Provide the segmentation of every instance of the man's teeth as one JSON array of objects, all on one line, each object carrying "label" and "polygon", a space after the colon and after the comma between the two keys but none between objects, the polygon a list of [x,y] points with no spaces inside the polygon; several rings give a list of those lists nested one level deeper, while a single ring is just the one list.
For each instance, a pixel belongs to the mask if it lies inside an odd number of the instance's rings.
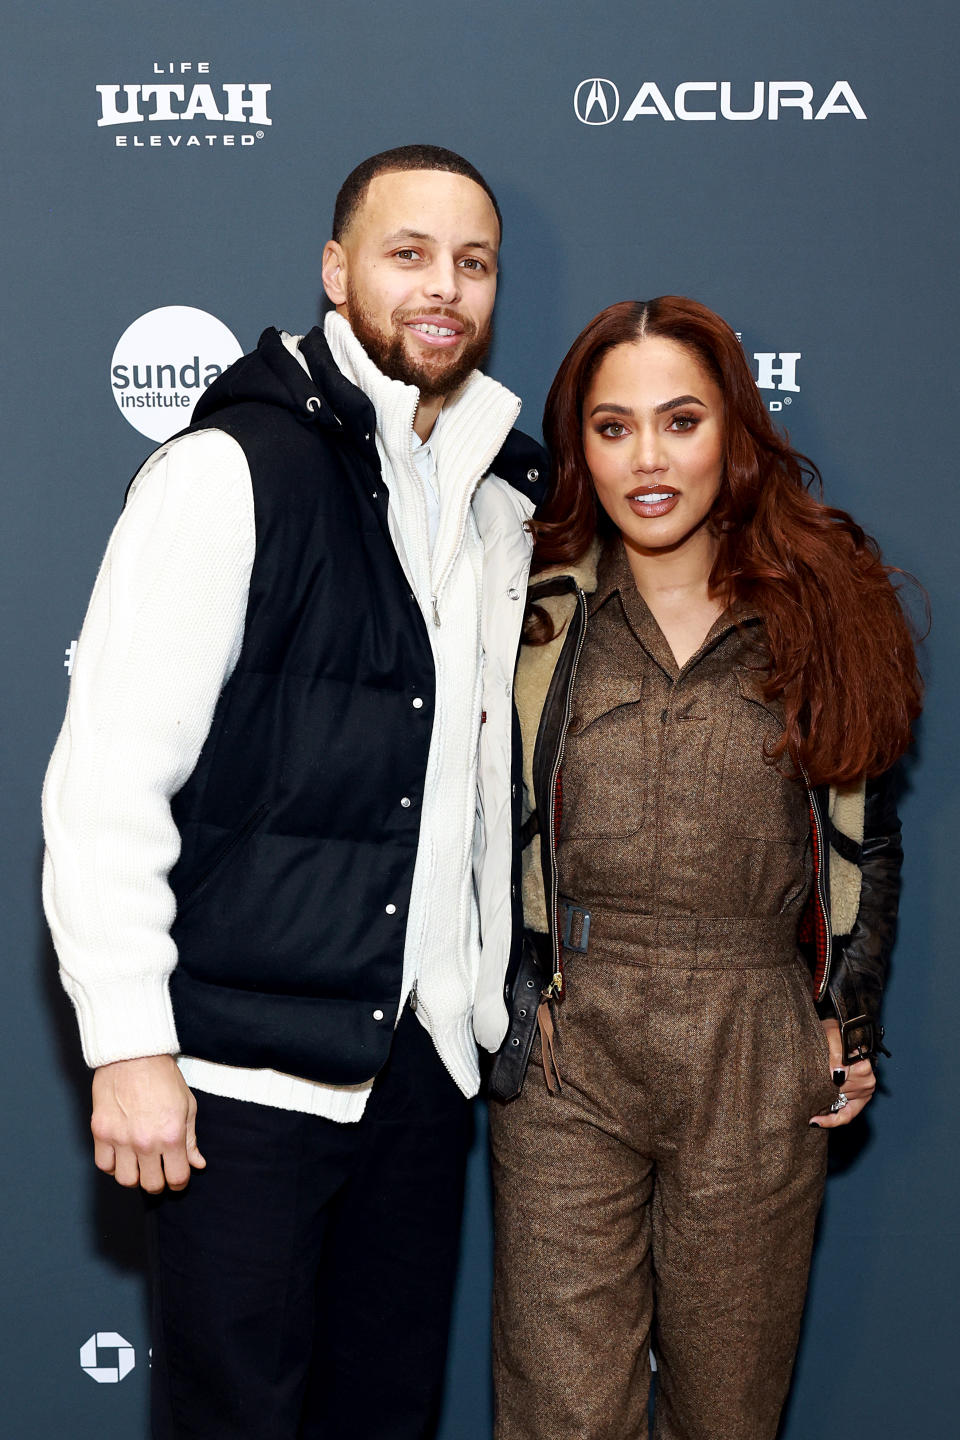
[{"label": "man's teeth", "polygon": [[424,333],[438,336],[451,337],[457,333],[455,330],[426,323],[413,324],[412,328]]}]

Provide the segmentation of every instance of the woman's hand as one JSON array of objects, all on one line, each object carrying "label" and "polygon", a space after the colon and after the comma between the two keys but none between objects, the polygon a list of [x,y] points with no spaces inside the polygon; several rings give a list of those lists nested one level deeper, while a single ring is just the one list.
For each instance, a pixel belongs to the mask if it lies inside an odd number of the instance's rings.
[{"label": "woman's hand", "polygon": [[844,1077],[838,1088],[838,1098],[841,1094],[846,1096],[847,1104],[837,1111],[812,1117],[810,1123],[823,1128],[833,1128],[847,1124],[861,1112],[872,1097],[876,1086],[876,1078],[870,1060],[859,1060],[847,1067],[843,1060],[841,1032],[837,1019],[829,1018],[821,1021],[828,1041],[830,1057],[830,1067],[835,1079],[841,1073]]}]

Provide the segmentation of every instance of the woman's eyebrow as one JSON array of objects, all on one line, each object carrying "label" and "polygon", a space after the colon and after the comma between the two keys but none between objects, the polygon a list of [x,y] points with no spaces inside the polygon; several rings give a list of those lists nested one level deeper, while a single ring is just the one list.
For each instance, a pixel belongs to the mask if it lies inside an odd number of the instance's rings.
[{"label": "woman's eyebrow", "polygon": [[630,417],[633,417],[634,411],[629,407],[613,403],[602,402],[594,407],[590,413],[591,417],[601,411],[605,411]]},{"label": "woman's eyebrow", "polygon": [[685,395],[664,402],[656,406],[654,410],[654,414],[659,414],[682,405],[693,403],[707,408],[706,404],[696,396],[692,395]]}]

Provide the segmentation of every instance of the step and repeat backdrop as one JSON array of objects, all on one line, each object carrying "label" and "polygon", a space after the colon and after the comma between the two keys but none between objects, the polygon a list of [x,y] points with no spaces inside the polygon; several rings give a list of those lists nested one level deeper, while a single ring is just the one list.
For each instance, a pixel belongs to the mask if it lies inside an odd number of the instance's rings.
[{"label": "step and repeat backdrop", "polygon": [[[19,1440],[144,1437],[150,1353],[138,1201],[94,1172],[88,1134],[88,1082],[39,907],[39,786],[62,716],[76,639],[100,556],[130,477],[154,444],[183,426],[203,388],[271,323],[302,333],[323,313],[319,266],[338,183],[368,153],[421,140],[464,152],[496,189],[506,222],[492,372],[523,397],[525,427],[536,433],[552,374],[576,332],[606,303],[679,291],[716,307],[740,334],[768,408],[823,471],[828,500],[852,510],[894,561],[924,581],[935,619],[926,651],[930,701],[904,787],[905,894],[886,1017],[892,1055],[868,1119],[836,1139],[796,1379],[781,1434],[791,1440],[844,1432],[898,1440],[955,1423],[954,1303],[960,1281],[956,1199],[960,1176],[954,1060],[960,984],[957,956],[958,835],[956,550],[960,504],[955,416],[958,18],[950,0],[809,0],[802,4],[515,0],[466,6],[353,0],[127,3],[7,3],[4,51],[4,409],[2,833],[3,1194],[3,1434]],[[491,1433],[488,1364],[490,1220],[483,1107],[479,1107],[442,1440],[483,1440]]]}]

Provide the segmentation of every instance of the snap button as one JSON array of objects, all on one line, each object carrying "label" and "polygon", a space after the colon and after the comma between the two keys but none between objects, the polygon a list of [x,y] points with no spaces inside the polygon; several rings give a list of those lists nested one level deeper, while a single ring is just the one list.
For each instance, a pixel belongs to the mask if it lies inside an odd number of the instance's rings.
[{"label": "snap button", "polygon": [[384,1016],[384,1012],[380,1009],[373,1010],[373,1016],[374,1020],[379,1021],[383,1020]]},{"label": "snap button", "polygon": [[525,1019],[528,1013],[526,1009],[519,1009],[518,1014],[519,1018]]},{"label": "snap button", "polygon": [[415,697],[412,702],[412,707],[418,710],[422,708],[424,703],[422,698],[418,697]]},{"label": "snap button", "polygon": [[400,804],[402,808],[410,808],[412,803],[409,797],[405,796],[401,798]]},{"label": "snap button", "polygon": [[535,988],[535,982],[529,978],[526,982],[526,986],[531,989]]},{"label": "snap button", "polygon": [[521,1042],[519,1038],[515,1037],[511,1040],[511,1045],[515,1047],[519,1046]]},{"label": "snap button", "polygon": [[508,591],[509,599],[516,601],[520,599],[520,591],[514,587],[511,587]]},{"label": "snap button", "polygon": [[322,407],[322,403],[319,397],[315,396],[310,396],[306,402],[306,407],[308,411],[313,412],[319,411]]},{"label": "snap button", "polygon": [[385,906],[385,913],[389,915],[395,915],[397,908],[395,904],[391,902]]},{"label": "snap button", "polygon": [[534,483],[539,477],[539,470],[536,468],[530,468],[527,473],[527,480]]}]

